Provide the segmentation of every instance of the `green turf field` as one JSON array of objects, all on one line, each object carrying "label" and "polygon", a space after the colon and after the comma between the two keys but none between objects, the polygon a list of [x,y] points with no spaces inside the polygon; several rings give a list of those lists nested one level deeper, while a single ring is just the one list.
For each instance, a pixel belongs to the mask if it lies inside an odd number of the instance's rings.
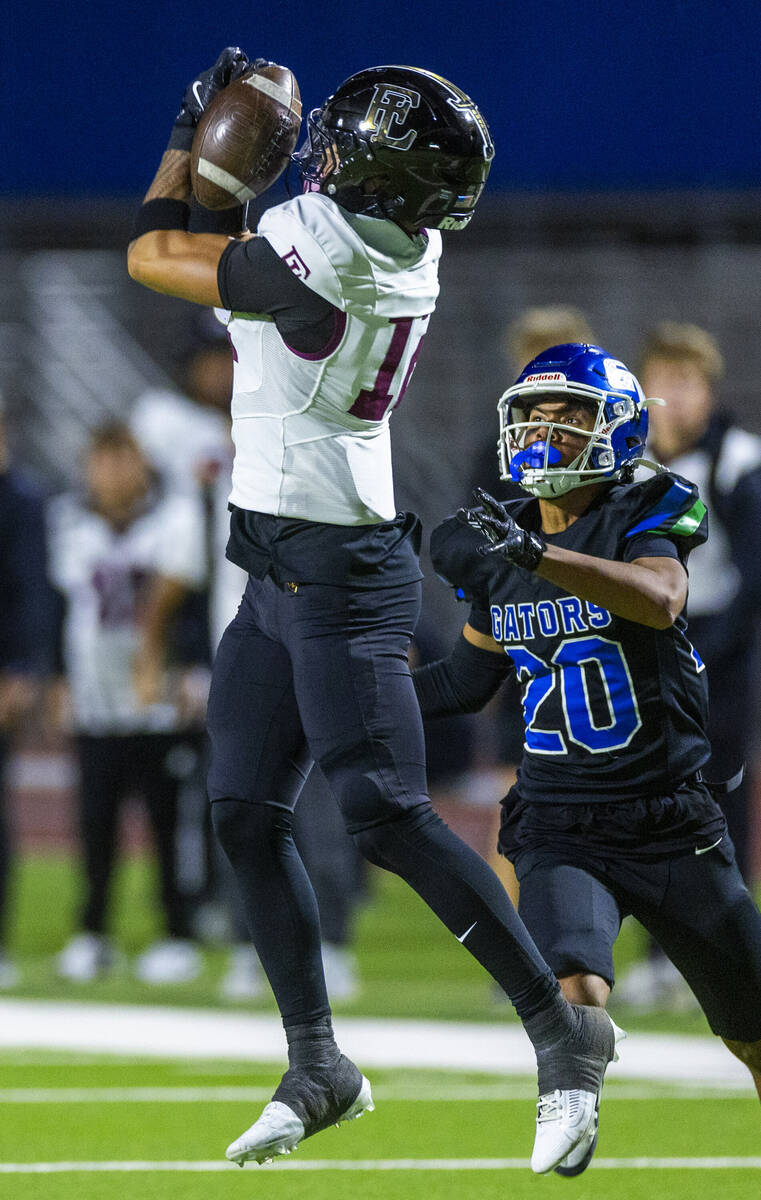
[{"label": "green turf field", "polygon": [[[220,946],[205,949],[206,972],[190,985],[157,987],[143,984],[129,975],[129,960],[161,933],[154,900],[155,886],[150,867],[141,859],[127,860],[118,871],[112,904],[114,939],[126,953],[125,964],[108,978],[84,985],[57,980],[53,971],[53,958],[72,932],[77,903],[78,879],[76,865],[69,857],[29,857],[19,866],[10,938],[10,951],[23,970],[23,982],[8,995],[128,1003],[166,1003],[176,1005],[207,1006],[219,1004],[218,987],[227,956]],[[362,989],[356,1000],[337,1008],[346,1014],[382,1017],[422,1017],[455,1020],[514,1020],[509,1004],[495,1002],[494,986],[479,966],[404,883],[385,872],[373,871],[371,886],[373,898],[357,915],[355,943]],[[659,1013],[637,1018],[637,1029],[692,1034],[708,1033],[708,1027],[700,1011],[676,1014]],[[625,923],[615,950],[618,971],[639,954],[643,938],[638,927]],[[247,1006],[250,1010],[274,1011],[274,1002],[268,997]],[[629,1014],[623,1009],[619,1014],[623,1023],[629,1023]]]},{"label": "green turf field", "polygon": [[[527,1164],[533,1140],[533,1080],[426,1072],[371,1071],[377,1111],[305,1143],[295,1155],[269,1168],[235,1168],[224,1163],[224,1147],[253,1121],[271,1093],[283,1065],[122,1060],[26,1051],[0,1051],[0,1199],[14,1200],[210,1200],[266,1196],[268,1200],[375,1200],[484,1200],[564,1195],[573,1200],[694,1200],[757,1200],[761,1195],[761,1127],[758,1104],[750,1093],[697,1093],[664,1085],[612,1081],[605,1089],[599,1150],[593,1167],[577,1180],[532,1177]],[[106,1002],[173,1004],[180,1022],[183,1005],[214,1006],[225,955],[220,947],[207,948],[204,977],[181,988],[149,988],[129,976],[128,960],[158,934],[150,872],[142,861],[129,861],[121,870],[114,902],[114,934],[127,954],[126,966],[109,979],[80,987],[55,980],[51,958],[71,933],[76,900],[76,870],[69,859],[26,859],[19,874],[11,948],[25,975],[11,995]],[[380,873],[373,882],[376,899],[358,917],[356,946],[363,986],[360,998],[340,1011],[353,1015],[507,1021],[514,1019],[509,1007],[494,1002],[492,989],[479,968],[402,883]],[[664,1014],[631,1020],[620,1014],[629,1031],[706,1032],[703,1016]],[[627,925],[619,944],[619,967],[638,953],[640,933]],[[272,1011],[271,1000],[248,1007]]]},{"label": "green turf field", "polygon": [[[112,1197],[189,1200],[258,1196],[342,1200],[357,1196],[392,1198],[512,1198],[563,1195],[573,1199],[611,1196],[623,1200],[684,1200],[711,1195],[726,1200],[755,1200],[761,1193],[761,1155],[754,1167],[708,1168],[706,1160],[759,1154],[759,1107],[755,1099],[710,1095],[689,1098],[663,1085],[651,1089],[614,1082],[605,1090],[597,1164],[578,1180],[531,1176],[526,1163],[533,1139],[533,1081],[430,1073],[373,1072],[377,1111],[304,1143],[296,1154],[269,1168],[225,1166],[224,1147],[252,1121],[278,1079],[278,1070],[237,1064],[147,1062],[4,1053],[0,1062],[0,1196],[16,1199],[107,1200]],[[696,1165],[662,1165],[644,1170],[633,1163],[641,1159],[692,1159]],[[41,1164],[46,1173],[10,1172],[8,1165]],[[51,1173],[50,1164],[86,1164],[86,1170]],[[123,1163],[123,1170],[103,1169],[103,1164]]]}]

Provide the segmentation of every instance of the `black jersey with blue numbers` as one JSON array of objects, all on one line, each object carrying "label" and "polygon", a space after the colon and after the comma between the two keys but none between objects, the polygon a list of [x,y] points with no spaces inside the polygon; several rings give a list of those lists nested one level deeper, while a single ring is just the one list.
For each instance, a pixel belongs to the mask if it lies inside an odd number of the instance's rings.
[{"label": "black jersey with blue numbers", "polygon": [[[706,737],[707,689],[704,665],[688,638],[684,613],[667,629],[651,628],[620,617],[494,555],[479,555],[484,535],[450,518],[434,531],[430,545],[435,569],[472,606],[469,623],[501,644],[514,665],[521,686],[526,732],[518,785],[522,797],[533,802],[586,802],[664,793],[699,770],[711,753]],[[673,557],[686,564],[690,550],[708,537],[705,510],[693,483],[665,471],[645,481],[626,485],[614,484],[596,496],[589,508],[561,534],[543,535],[548,543],[594,557],[628,562],[645,557]],[[506,502],[510,513],[523,528],[540,530],[539,502],[529,498]]]}]

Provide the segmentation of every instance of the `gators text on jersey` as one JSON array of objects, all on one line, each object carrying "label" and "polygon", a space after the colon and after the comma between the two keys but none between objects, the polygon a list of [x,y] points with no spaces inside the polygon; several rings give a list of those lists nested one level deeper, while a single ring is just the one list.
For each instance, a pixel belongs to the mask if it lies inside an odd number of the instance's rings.
[{"label": "gators text on jersey", "polygon": [[[483,537],[451,517],[434,531],[430,544],[435,570],[473,604],[469,624],[505,647],[521,682],[526,734],[518,785],[522,796],[535,802],[625,798],[661,789],[697,771],[710,755],[706,737],[707,689],[703,664],[687,636],[684,614],[669,629],[654,629],[622,618],[567,593],[532,572],[504,564],[498,557],[477,554]],[[669,556],[686,563],[690,550],[708,537],[705,509],[693,484],[666,471],[643,482],[610,487],[560,535],[543,535],[546,541],[581,553],[628,562],[638,558]],[[514,518],[525,528],[538,529],[538,504],[533,498],[505,503]]]}]

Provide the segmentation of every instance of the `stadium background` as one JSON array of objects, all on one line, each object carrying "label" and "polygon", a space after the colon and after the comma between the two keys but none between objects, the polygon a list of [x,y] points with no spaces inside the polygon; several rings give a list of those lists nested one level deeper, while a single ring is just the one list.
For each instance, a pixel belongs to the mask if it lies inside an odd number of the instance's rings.
[{"label": "stadium background", "polygon": [[[72,476],[87,427],[104,411],[122,414],[145,385],[171,377],[192,330],[192,307],[149,294],[126,279],[123,254],[135,208],[160,156],[183,84],[226,42],[289,64],[299,80],[306,108],[318,104],[338,81],[365,64],[386,61],[420,62],[453,79],[477,99],[491,127],[498,152],[477,218],[465,235],[447,237],[441,303],[410,395],[393,421],[399,502],[419,509],[427,525],[461,497],[464,467],[494,426],[494,404],[507,379],[500,338],[506,322],[527,304],[570,303],[585,308],[602,344],[628,361],[634,358],[644,330],[657,318],[692,319],[715,332],[729,362],[724,397],[750,425],[759,428],[761,359],[755,312],[760,233],[761,126],[754,58],[761,31],[761,9],[749,0],[726,6],[712,0],[638,1],[627,6],[584,0],[572,5],[550,0],[527,9],[510,2],[465,6],[425,1],[403,9],[360,0],[347,9],[298,2],[264,8],[232,2],[220,12],[199,2],[39,5],[14,12],[4,70],[12,98],[6,112],[0,192],[0,382],[20,453],[59,486]],[[280,183],[263,200],[273,204],[286,196]]]},{"label": "stadium background", "polygon": [[[370,62],[398,61],[424,64],[453,79],[476,98],[492,129],[497,152],[485,195],[470,229],[445,239],[441,299],[411,391],[392,421],[398,504],[419,511],[427,529],[465,498],[472,480],[471,468],[496,432],[495,402],[509,378],[502,339],[506,323],[529,304],[575,304],[586,312],[603,346],[633,363],[644,332],[657,319],[693,320],[716,334],[729,366],[720,398],[751,428],[761,430],[761,340],[758,335],[758,285],[761,263],[761,121],[755,65],[761,10],[752,0],[610,3],[551,0],[529,8],[510,2],[464,6],[427,0],[402,8],[358,0],[350,6],[318,6],[303,0],[267,8],[232,2],[221,11],[193,0],[124,5],[44,4],[14,11],[5,63],[7,90],[0,195],[0,382],[16,457],[35,468],[49,489],[58,490],[76,479],[88,430],[107,415],[125,415],[145,388],[179,382],[179,365],[195,335],[197,309],[139,288],[126,275],[124,256],[134,212],[158,162],[185,81],[229,42],[285,63],[295,71],[306,107],[317,105],[340,80]],[[426,611],[445,642],[463,618],[431,571],[424,552]],[[282,180],[258,203],[260,207],[286,198]]]},{"label": "stadium background", "polygon": [[[631,4],[552,0],[527,8],[511,2],[467,6],[427,0],[402,8],[358,0],[350,6],[318,6],[303,0],[267,8],[232,2],[221,11],[194,0],[127,5],[42,4],[14,11],[4,63],[7,92],[0,188],[0,384],[16,457],[34,468],[52,491],[75,479],[88,430],[106,415],[124,415],[146,387],[178,382],[179,364],[194,336],[197,309],[139,288],[126,275],[123,256],[134,213],[154,170],[185,82],[227,42],[284,62],[295,71],[306,107],[318,104],[338,81],[370,62],[399,61],[424,64],[453,79],[476,98],[491,126],[497,151],[487,190],[470,229],[446,238],[441,301],[410,393],[393,420],[398,505],[419,511],[428,530],[467,495],[473,465],[496,431],[495,402],[509,378],[502,337],[506,323],[528,305],[562,303],[584,309],[602,345],[632,363],[645,330],[657,319],[692,320],[715,332],[729,365],[721,399],[751,428],[761,430],[761,340],[758,336],[758,283],[761,261],[761,120],[755,64],[761,9],[751,0],[724,5],[715,0],[636,0]],[[445,642],[463,618],[428,568],[424,603]],[[258,204],[285,199],[282,180]]]}]

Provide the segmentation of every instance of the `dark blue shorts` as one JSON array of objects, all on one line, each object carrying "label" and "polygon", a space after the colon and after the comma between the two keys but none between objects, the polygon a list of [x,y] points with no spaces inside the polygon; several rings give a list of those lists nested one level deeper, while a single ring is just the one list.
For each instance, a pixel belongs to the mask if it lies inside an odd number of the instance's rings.
[{"label": "dark blue shorts", "polygon": [[209,779],[210,799],[234,798],[293,809],[313,759],[319,763],[351,833],[390,820],[427,800],[423,728],[407,661],[408,645],[420,611],[419,581],[374,590],[314,584],[278,585],[269,577],[249,580],[239,613],[225,632],[215,660],[208,713],[212,758]]},{"label": "dark blue shorts", "polygon": [[733,1040],[753,1042],[761,1039],[761,916],[740,875],[728,834],[719,845],[696,856],[694,849],[657,861],[631,861],[615,857],[606,862],[597,855],[585,863],[581,852],[572,855],[549,852],[520,877],[519,913],[547,962],[559,977],[580,973],[594,973],[614,984],[612,951],[623,917],[631,913],[653,935],[692,988],[715,1034]]}]

